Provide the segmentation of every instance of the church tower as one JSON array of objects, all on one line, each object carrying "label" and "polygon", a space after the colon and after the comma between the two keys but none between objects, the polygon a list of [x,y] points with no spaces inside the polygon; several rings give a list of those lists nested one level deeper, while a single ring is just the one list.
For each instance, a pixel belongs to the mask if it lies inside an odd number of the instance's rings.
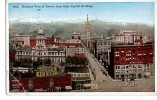
[{"label": "church tower", "polygon": [[88,15],[87,16],[86,29],[86,43],[87,43],[86,45],[89,49],[90,47],[90,26],[89,22]]}]

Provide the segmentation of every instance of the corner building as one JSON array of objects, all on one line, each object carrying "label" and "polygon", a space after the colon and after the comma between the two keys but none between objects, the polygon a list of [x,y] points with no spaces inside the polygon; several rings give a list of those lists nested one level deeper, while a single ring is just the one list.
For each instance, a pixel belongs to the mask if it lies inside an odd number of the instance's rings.
[{"label": "corner building", "polygon": [[115,80],[128,79],[138,79],[143,78],[148,75],[153,75],[153,70],[154,64],[153,60],[154,56],[153,49],[153,45],[151,44],[144,44],[142,45],[117,45],[111,46],[110,60],[110,64],[111,64],[108,70],[108,71],[112,78],[117,79]]}]

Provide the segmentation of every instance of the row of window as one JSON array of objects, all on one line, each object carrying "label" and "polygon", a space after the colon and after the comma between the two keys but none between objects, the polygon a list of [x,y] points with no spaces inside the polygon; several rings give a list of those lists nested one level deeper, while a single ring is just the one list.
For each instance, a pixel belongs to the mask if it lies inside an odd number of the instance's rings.
[{"label": "row of window", "polygon": [[31,52],[26,52],[22,51],[24,52],[19,51],[15,52],[18,54],[25,55],[31,55],[33,53]]},{"label": "row of window", "polygon": [[136,72],[140,73],[144,71],[145,70],[140,69],[136,70],[138,69],[134,69],[132,70],[116,70],[115,73],[118,74],[131,73],[136,73]]},{"label": "row of window", "polygon": [[143,67],[139,65],[137,66],[115,66],[115,69],[124,69],[133,68],[137,69],[135,68],[141,68]]},{"label": "row of window", "polygon": [[72,77],[89,77],[89,74],[78,74],[74,73],[70,75],[72,75]]},{"label": "row of window", "polygon": [[[48,52],[48,55],[57,55],[64,56],[65,54],[65,52]],[[23,52],[19,51],[21,52],[15,52],[19,55],[31,55],[32,53],[32,52]],[[40,53],[33,52],[33,56],[34,55],[37,55],[35,54],[40,55],[47,55],[47,53],[45,51],[44,53],[38,52]]]},{"label": "row of window", "polygon": [[56,55],[61,56],[65,56],[65,52],[48,52],[48,55]]},{"label": "row of window", "polygon": [[[65,59],[65,57],[50,57],[48,58],[50,59],[54,62],[60,61],[59,62],[66,60]],[[16,59],[18,60],[26,58],[25,56],[21,57],[22,56],[17,56]],[[31,58],[36,59],[37,59],[37,57],[27,57],[27,59],[33,59]],[[41,59],[48,59],[47,57],[38,57]]]},{"label": "row of window", "polygon": [[38,40],[37,43],[44,43],[44,40]]},{"label": "row of window", "polygon": [[84,53],[84,51],[69,51],[71,52],[67,52],[70,53]]},{"label": "row of window", "polygon": [[45,72],[47,73],[41,72],[37,72],[36,74],[37,78],[39,76],[50,76],[58,74],[54,72],[55,73],[51,72]]}]

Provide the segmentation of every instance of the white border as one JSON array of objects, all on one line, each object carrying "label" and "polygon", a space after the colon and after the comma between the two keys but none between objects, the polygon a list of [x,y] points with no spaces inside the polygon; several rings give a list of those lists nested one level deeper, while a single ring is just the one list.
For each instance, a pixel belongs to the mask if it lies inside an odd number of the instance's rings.
[{"label": "white border", "polygon": [[[6,23],[5,22],[6,26],[6,45],[5,49],[6,53],[6,65],[5,63],[6,67],[6,94],[9,95],[24,95],[22,96],[27,95],[31,96],[33,95],[37,96],[41,95],[46,96],[50,95],[57,96],[55,95],[62,96],[72,96],[70,95],[74,96],[78,95],[80,96],[84,95],[91,96],[91,95],[98,96],[105,96],[103,95],[112,96],[122,96],[126,95],[135,96],[142,96],[157,95],[156,91],[157,89],[156,83],[155,86],[155,92],[42,92],[26,93],[10,93],[9,90],[9,76],[8,78],[9,72],[8,74],[9,70],[9,67],[6,66],[9,66],[9,62],[8,64],[9,58],[9,47],[8,43],[9,39],[9,33],[8,35],[9,29],[9,24],[6,24],[8,23],[9,23],[8,18],[8,3],[19,2],[156,2],[154,3],[155,5],[155,9],[157,9],[157,2],[154,1],[156,0],[111,0],[113,1],[109,0],[79,0],[80,1],[72,0],[9,0],[7,1],[6,2]],[[155,33],[153,34],[157,33],[157,27],[156,23],[157,25],[156,18],[155,20]],[[157,77],[156,72],[157,69],[155,67],[155,77]],[[157,16],[157,10],[155,10],[155,16]],[[157,42],[156,38],[156,34],[155,37],[155,43]],[[155,54],[155,58],[156,60],[156,52]],[[155,78],[155,84],[157,80]],[[156,62],[155,60],[155,65],[156,65],[157,60]],[[155,46],[155,51],[156,49],[156,44]]]}]

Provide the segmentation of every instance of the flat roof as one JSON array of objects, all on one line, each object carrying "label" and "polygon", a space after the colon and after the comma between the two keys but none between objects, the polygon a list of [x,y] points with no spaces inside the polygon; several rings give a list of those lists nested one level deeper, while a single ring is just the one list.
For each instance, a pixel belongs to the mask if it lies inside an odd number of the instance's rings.
[{"label": "flat roof", "polygon": [[89,73],[89,71],[88,67],[84,67],[86,66],[82,67],[65,67],[65,71],[66,73],[70,72],[77,73]]},{"label": "flat roof", "polygon": [[114,45],[110,47],[126,47],[131,46],[129,47],[138,46],[145,46],[154,45],[152,44],[141,44],[137,45]]}]

